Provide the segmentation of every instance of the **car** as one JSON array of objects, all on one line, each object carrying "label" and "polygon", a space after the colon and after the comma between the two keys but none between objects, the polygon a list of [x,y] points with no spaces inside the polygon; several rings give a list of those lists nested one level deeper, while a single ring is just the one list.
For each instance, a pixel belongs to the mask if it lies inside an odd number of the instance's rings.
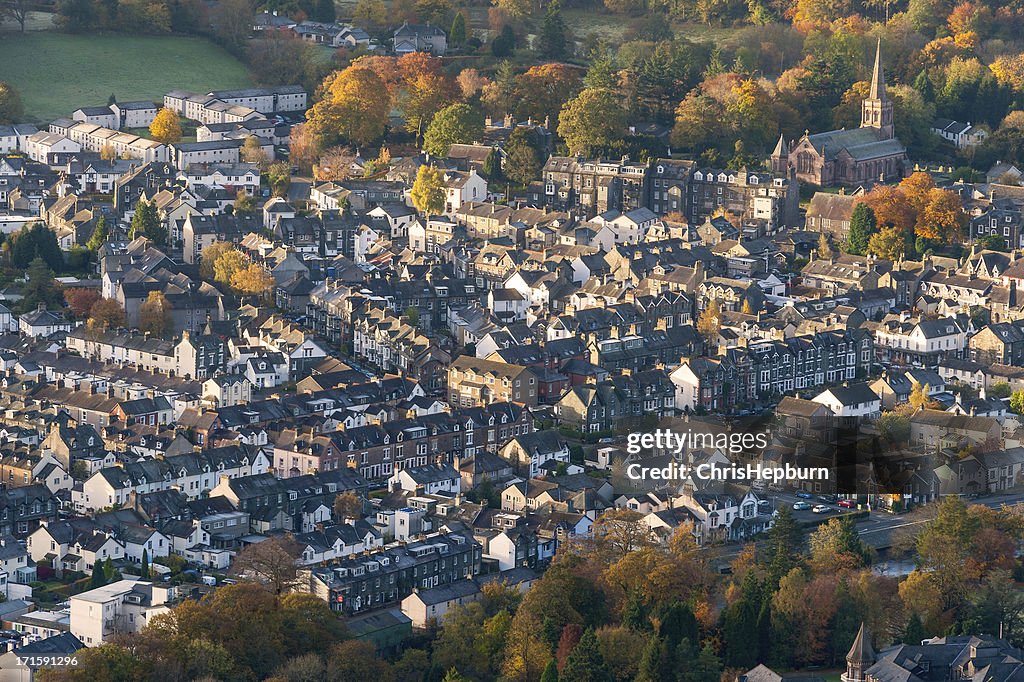
[{"label": "car", "polygon": [[835,504],[838,498],[835,495],[828,494],[824,495],[820,495],[818,499],[825,503],[830,503]]},{"label": "car", "polygon": [[606,437],[599,439],[598,443],[603,444],[609,444],[614,442],[614,439],[609,437]]},{"label": "car", "polygon": [[805,491],[799,491],[795,493],[797,497],[803,499],[813,499],[814,496],[810,493]]},{"label": "car", "polygon": [[813,507],[812,512],[816,514],[823,514],[831,512],[832,508],[826,505],[820,504]]},{"label": "car", "polygon": [[810,504],[804,501],[799,501],[793,504],[793,509],[798,511],[807,510],[811,508]]},{"label": "car", "polygon": [[851,509],[857,506],[856,501],[848,499],[843,499],[838,502],[838,506],[842,508]]}]

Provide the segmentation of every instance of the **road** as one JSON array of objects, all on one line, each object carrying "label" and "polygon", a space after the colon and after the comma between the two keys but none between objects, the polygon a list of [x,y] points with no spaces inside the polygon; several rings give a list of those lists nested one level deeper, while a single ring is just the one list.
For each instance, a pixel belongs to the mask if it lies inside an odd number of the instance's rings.
[{"label": "road", "polygon": [[[870,511],[867,516],[858,519],[855,525],[858,533],[866,544],[877,550],[886,550],[896,542],[916,536],[921,526],[931,520],[932,515],[928,513],[929,507],[923,507],[916,513],[897,515],[880,511]],[[1024,502],[1024,491],[1015,491],[1008,494],[991,495],[969,501],[970,504],[980,504],[993,508],[997,508],[1005,504]],[[721,566],[732,561],[742,549],[743,544],[733,544],[707,548],[717,564]],[[814,522],[821,523],[838,514],[839,508],[835,505],[829,505],[834,511],[829,514],[815,514],[810,511],[793,511],[794,517],[798,522],[806,524]],[[791,493],[777,493],[771,498],[776,509],[784,504],[791,506],[802,499]],[[813,506],[822,502],[819,500],[804,500]],[[764,540],[755,543],[760,547]]]}]

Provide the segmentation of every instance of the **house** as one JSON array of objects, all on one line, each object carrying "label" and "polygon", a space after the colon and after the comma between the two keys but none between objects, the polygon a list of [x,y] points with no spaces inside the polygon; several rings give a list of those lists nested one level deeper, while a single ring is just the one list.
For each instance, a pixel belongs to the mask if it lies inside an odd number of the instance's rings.
[{"label": "house", "polygon": [[64,632],[52,636],[36,640],[10,650],[0,656],[0,682],[34,682],[36,672],[45,667],[51,667],[45,664],[55,659],[59,660],[73,657],[84,645],[77,637],[69,632]]},{"label": "house", "polygon": [[971,445],[988,447],[999,444],[1002,430],[998,421],[990,417],[951,414],[941,410],[923,409],[912,415],[910,422],[911,430],[910,443],[925,446],[931,449],[954,448],[958,449]]},{"label": "house", "polygon": [[448,584],[424,590],[416,589],[401,601],[401,611],[411,619],[414,628],[424,629],[430,626],[443,624],[445,617],[453,607],[470,603],[477,600],[481,594],[480,587],[475,580],[456,580]]},{"label": "house", "polygon": [[214,407],[242,405],[251,401],[253,384],[245,375],[231,374],[222,374],[206,380],[203,384],[203,399],[210,403]]},{"label": "house", "polygon": [[805,223],[807,230],[822,233],[831,236],[835,243],[843,243],[848,239],[850,223],[854,207],[859,198],[853,195],[819,192],[815,192],[807,209]]},{"label": "house", "polygon": [[446,171],[443,180],[445,195],[445,214],[454,216],[467,202],[478,202],[487,199],[488,182],[472,168],[468,172],[456,171]]},{"label": "house", "polygon": [[537,377],[533,370],[523,366],[475,358],[463,354],[451,363],[448,374],[449,404],[467,407],[485,405],[495,402],[515,402],[533,406],[537,404]]},{"label": "house", "polygon": [[396,470],[388,481],[388,487],[390,491],[400,490],[413,495],[458,495],[461,490],[461,475],[449,464],[428,464],[420,467],[406,467]]},{"label": "house", "polygon": [[428,23],[424,25],[405,23],[393,32],[393,50],[395,54],[400,56],[406,54],[419,51],[426,52],[437,55],[444,55],[447,49],[447,35],[444,30]]},{"label": "house", "polygon": [[74,323],[53,312],[46,310],[44,304],[40,304],[37,310],[19,316],[19,331],[24,335],[32,338],[47,337],[60,332],[70,332],[74,327]]},{"label": "house", "polygon": [[139,632],[157,615],[168,612],[170,603],[177,599],[177,587],[140,580],[124,579],[70,597],[71,633],[87,646],[97,646],[109,642],[116,634]]},{"label": "house", "polygon": [[542,475],[544,471],[543,466],[551,463],[568,465],[570,461],[570,454],[567,442],[554,431],[537,431],[532,433],[516,436],[502,447],[499,451],[501,457],[514,465],[518,474],[527,478],[536,478]]},{"label": "house", "polygon": [[937,118],[931,123],[930,131],[951,143],[957,149],[963,149],[978,145],[988,136],[988,132],[983,128],[973,126],[970,122],[964,123],[958,121],[942,118]]},{"label": "house", "polygon": [[882,399],[865,383],[849,384],[845,382],[842,386],[829,388],[816,395],[812,400],[828,407],[836,417],[877,417],[881,414]]}]

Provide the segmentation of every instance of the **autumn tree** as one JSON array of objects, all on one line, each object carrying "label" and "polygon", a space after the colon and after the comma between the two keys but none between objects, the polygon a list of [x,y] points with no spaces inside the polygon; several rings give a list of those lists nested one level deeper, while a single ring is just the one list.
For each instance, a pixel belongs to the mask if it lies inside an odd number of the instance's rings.
[{"label": "autumn tree", "polygon": [[227,252],[236,250],[230,242],[215,241],[201,251],[200,256],[199,274],[201,279],[208,281],[216,281],[216,276],[215,265],[220,256]]},{"label": "autumn tree", "polygon": [[159,291],[151,291],[144,302],[139,307],[139,329],[155,337],[164,338],[168,336],[173,329],[173,312],[169,303],[163,293]]},{"label": "autumn tree", "polygon": [[823,575],[861,568],[870,561],[870,552],[859,536],[851,518],[847,517],[842,519],[833,518],[809,535],[808,541],[810,553],[809,563],[816,574]]},{"label": "autumn tree", "polygon": [[467,144],[480,140],[483,133],[483,118],[476,109],[465,103],[456,103],[443,108],[434,115],[424,135],[423,149],[432,156],[442,158],[447,157],[451,144]]},{"label": "autumn tree", "polygon": [[246,215],[253,215],[256,211],[256,205],[254,197],[243,190],[239,190],[236,194],[235,201],[232,206],[235,214]]},{"label": "autumn tree", "polygon": [[339,140],[356,145],[369,144],[383,135],[391,109],[391,98],[385,84],[374,71],[357,63],[341,71],[330,74],[322,86],[325,96],[310,109],[307,115],[307,124],[321,142],[321,145]]},{"label": "autumn tree", "polygon": [[899,260],[904,256],[906,249],[906,238],[903,232],[899,228],[890,226],[882,229],[878,232],[870,237],[868,251],[879,258],[895,261]]},{"label": "autumn tree", "polygon": [[179,142],[182,137],[182,130],[180,120],[177,113],[167,108],[162,107],[150,125],[150,134],[154,140],[167,144],[171,144]]},{"label": "autumn tree", "polygon": [[263,147],[261,139],[253,134],[247,137],[240,150],[240,157],[243,162],[255,164],[261,171],[265,171],[269,163],[269,158]]},{"label": "autumn tree", "polygon": [[379,30],[385,26],[388,20],[387,7],[382,0],[358,0],[353,11],[353,19],[357,25],[367,27],[367,31],[375,31]]},{"label": "autumn tree", "polygon": [[349,491],[336,496],[333,504],[333,508],[335,519],[340,522],[345,520],[358,519],[362,518],[363,514],[363,501],[354,493]]},{"label": "autumn tree", "polygon": [[819,237],[817,249],[817,255],[818,257],[826,260],[832,258],[834,254],[828,234],[824,232],[822,232]]},{"label": "autumn tree", "polygon": [[89,316],[91,310],[94,304],[102,298],[100,293],[97,289],[76,287],[64,290],[64,297],[71,311],[77,319],[83,319]]},{"label": "autumn tree", "polygon": [[650,529],[643,521],[643,516],[634,510],[622,508],[609,510],[601,514],[595,521],[592,528],[595,544],[603,551],[617,559],[651,544],[651,536]]},{"label": "autumn tree", "polygon": [[935,409],[939,404],[930,396],[930,388],[928,384],[923,385],[913,380],[908,402],[914,410],[927,409]]},{"label": "autumn tree", "polygon": [[617,95],[610,90],[598,89],[587,89],[566,103],[559,114],[558,134],[566,144],[571,155],[596,156],[622,142],[625,132],[626,113]]},{"label": "autumn tree", "polygon": [[398,101],[408,131],[415,134],[418,141],[437,112],[458,98],[459,88],[455,81],[446,75],[439,58],[424,52],[413,52],[400,57],[396,64],[400,77],[400,90]]},{"label": "autumn tree", "polygon": [[357,153],[351,147],[335,146],[323,152],[314,167],[315,178],[319,181],[342,181],[352,177],[354,165],[358,158]]},{"label": "autumn tree", "polygon": [[319,140],[313,127],[303,122],[292,127],[289,136],[289,162],[293,165],[308,171],[316,160],[319,149]]},{"label": "autumn tree", "polygon": [[533,66],[515,79],[515,89],[517,96],[516,113],[523,118],[530,118],[539,122],[548,121],[552,124],[558,120],[559,114],[566,102],[580,91],[582,83],[578,69],[566,64],[549,63]]},{"label": "autumn tree", "polygon": [[238,553],[232,565],[232,573],[241,577],[261,584],[274,594],[281,595],[288,591],[296,584],[297,576],[296,559],[301,552],[301,547],[290,534],[274,535],[261,542],[249,545]]},{"label": "autumn tree", "polygon": [[272,276],[260,264],[252,263],[236,272],[231,277],[231,286],[240,293],[247,296],[264,297],[273,289],[275,282]]},{"label": "autumn tree", "polygon": [[698,319],[697,328],[698,333],[702,336],[709,347],[713,348],[717,345],[719,335],[721,328],[721,310],[717,299],[712,297]]},{"label": "autumn tree", "polygon": [[291,173],[289,165],[283,162],[275,162],[268,167],[267,172],[267,179],[274,196],[282,197],[286,196],[291,184]]},{"label": "autumn tree", "polygon": [[419,169],[410,194],[414,207],[421,213],[427,216],[443,213],[445,206],[444,177],[442,170],[426,165],[421,165]]},{"label": "autumn tree", "polygon": [[932,188],[927,192],[915,226],[915,232],[917,236],[944,244],[955,244],[960,242],[967,224],[967,218],[958,195],[954,192],[937,188]]},{"label": "autumn tree", "polygon": [[92,327],[102,330],[120,328],[125,326],[126,320],[126,314],[124,308],[116,299],[110,298],[101,298],[95,302],[90,310],[89,317],[89,322]]}]

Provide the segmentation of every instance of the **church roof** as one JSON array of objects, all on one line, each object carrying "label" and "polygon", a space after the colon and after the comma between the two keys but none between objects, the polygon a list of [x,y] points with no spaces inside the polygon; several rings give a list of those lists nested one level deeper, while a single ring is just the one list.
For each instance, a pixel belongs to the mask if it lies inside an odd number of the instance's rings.
[{"label": "church roof", "polygon": [[851,648],[846,657],[847,661],[851,663],[859,663],[865,666],[871,666],[875,661],[875,653],[871,645],[869,636],[864,623],[862,623],[859,629]]},{"label": "church roof", "polygon": [[834,159],[844,148],[855,160],[867,160],[901,154],[906,150],[897,139],[884,139],[880,130],[870,127],[863,127],[854,129],[829,131],[806,136],[808,140],[817,151],[826,159]]}]

